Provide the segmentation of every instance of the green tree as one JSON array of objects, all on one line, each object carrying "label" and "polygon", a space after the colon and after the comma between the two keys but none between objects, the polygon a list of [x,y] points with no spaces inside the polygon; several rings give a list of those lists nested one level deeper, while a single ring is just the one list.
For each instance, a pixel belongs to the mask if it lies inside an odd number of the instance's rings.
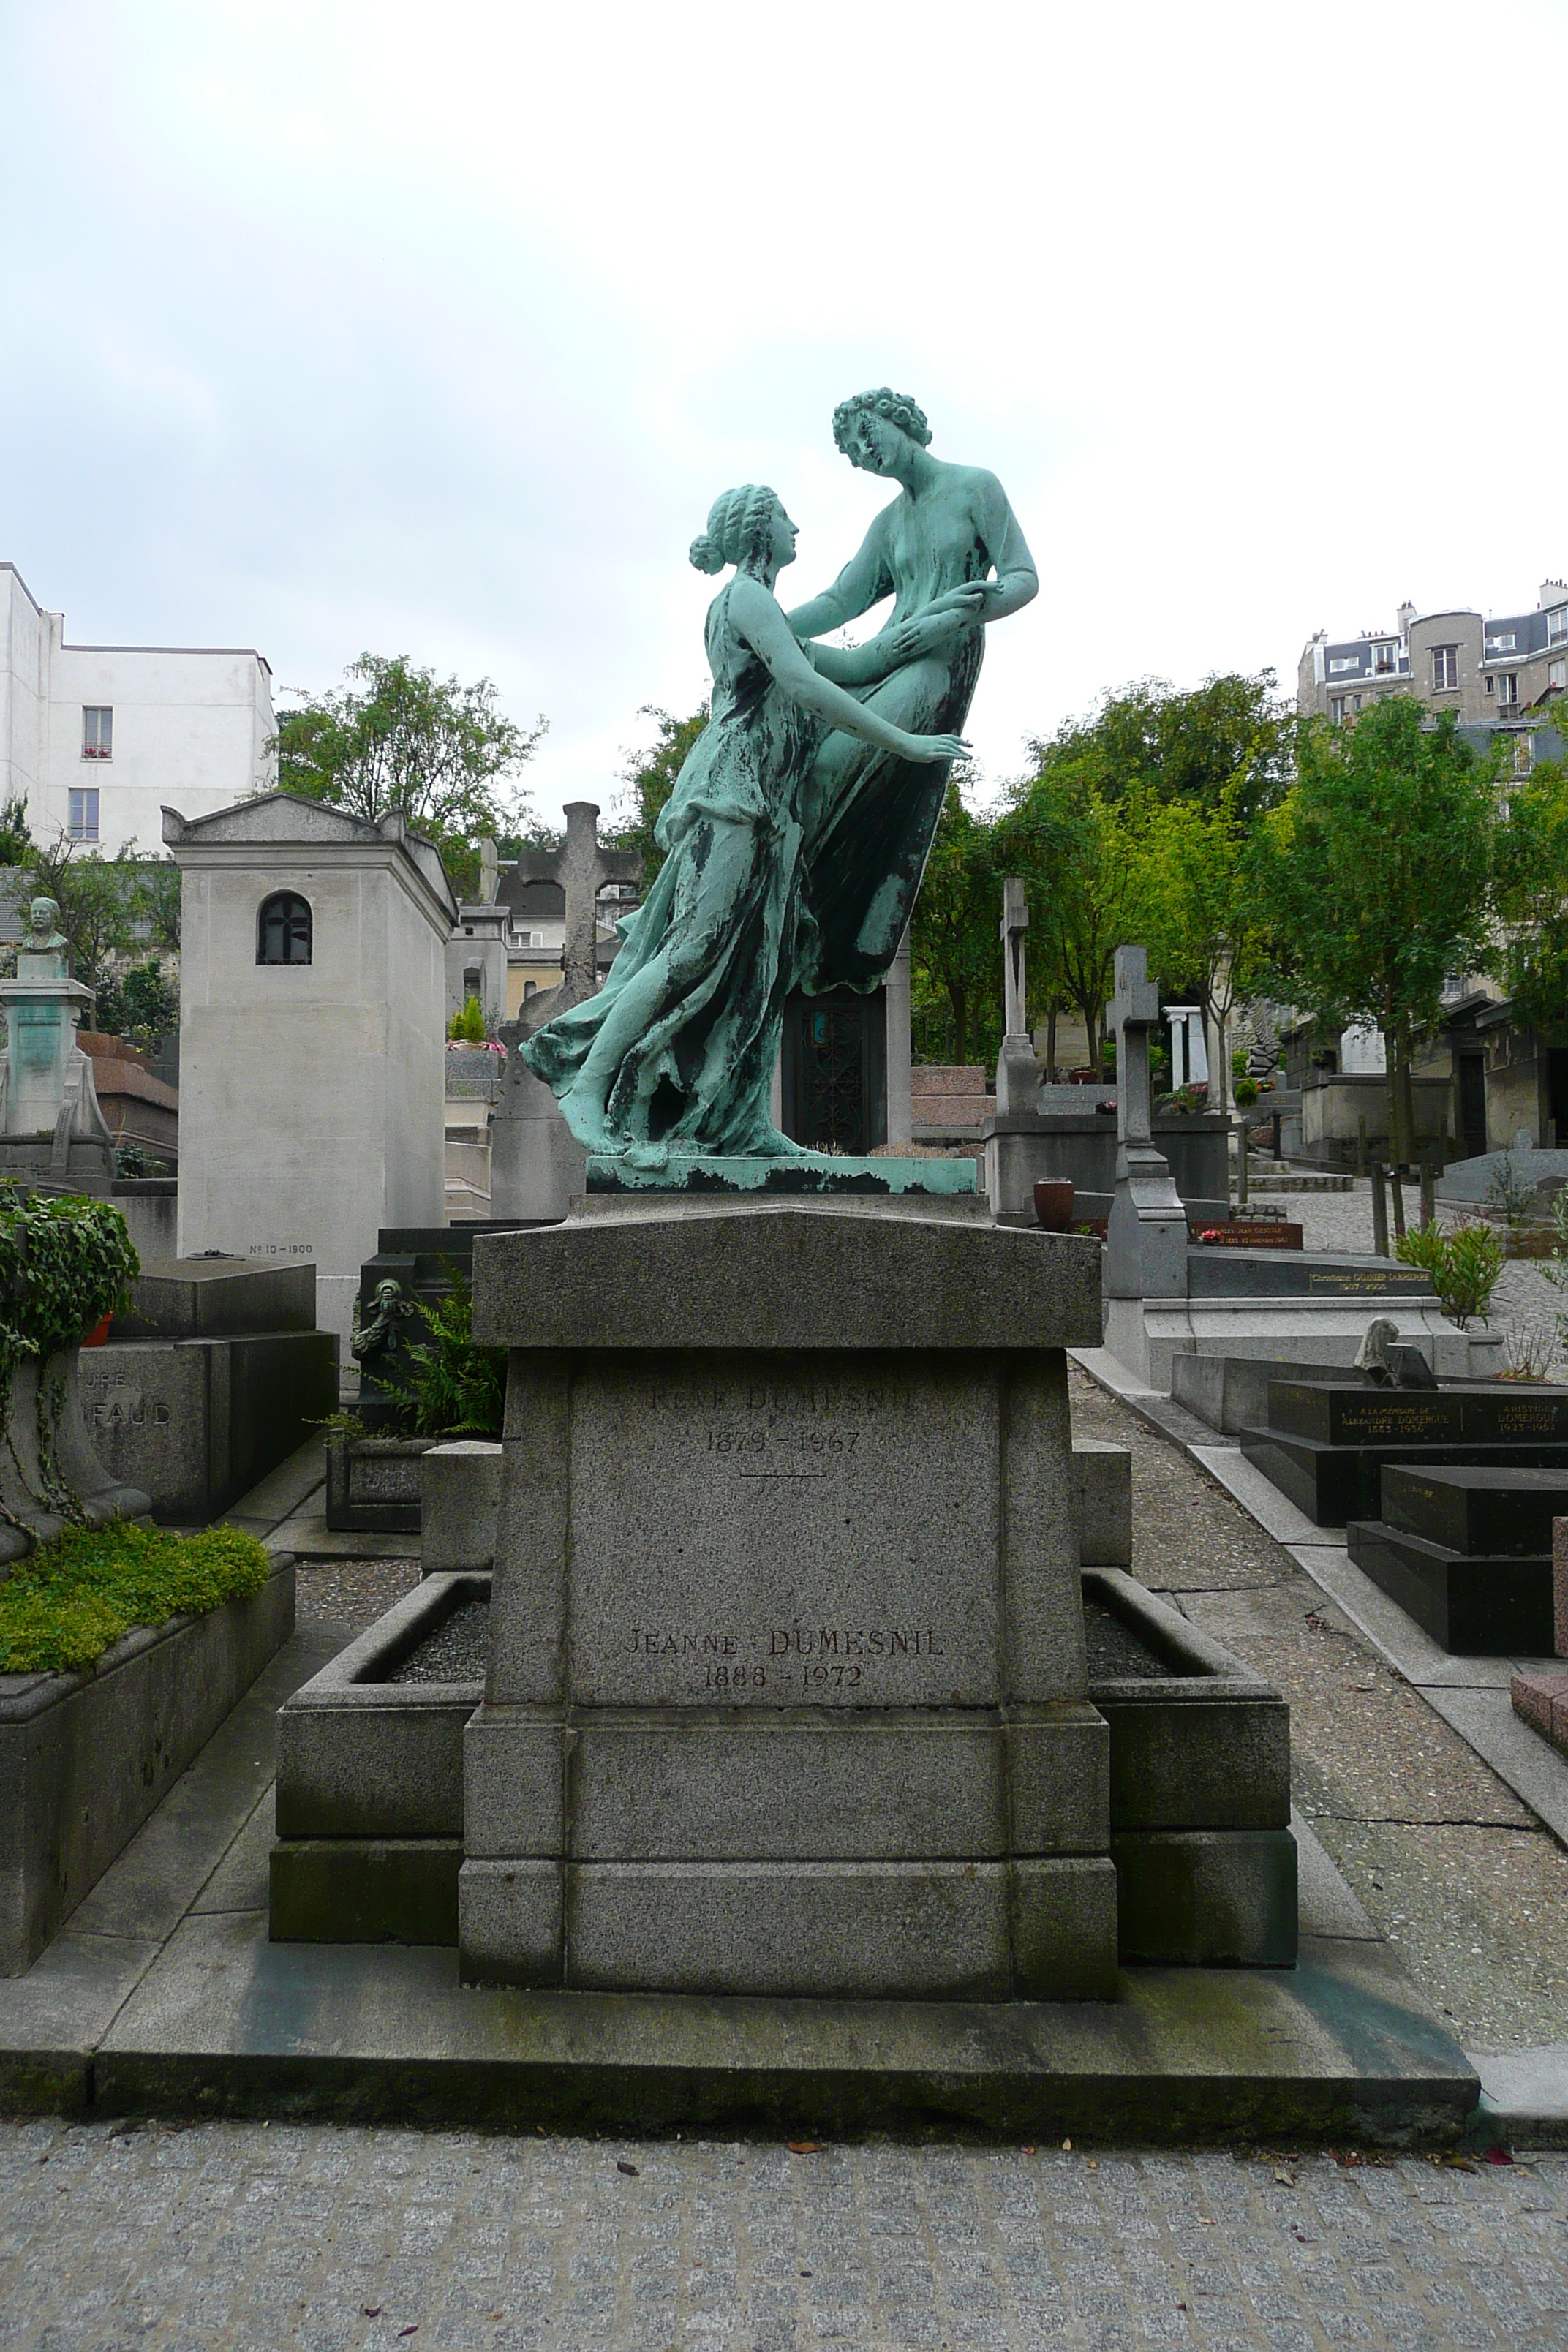
[{"label": "green tree", "polygon": [[1000,876],[992,856],[992,826],[986,819],[965,806],[958,780],[951,777],[910,923],[911,1013],[918,1049],[929,1059],[962,1064],[994,1061],[1000,1035],[1002,974],[1000,934]]},{"label": "green tree", "polygon": [[175,950],[179,944],[180,874],[173,860],[124,846],[113,860],[62,837],[50,845],[29,841],[24,863],[33,872],[35,893],[52,897],[60,908],[59,927],[69,945],[71,967],[76,976],[96,990],[111,977],[120,961],[148,950]]},{"label": "green tree", "polygon": [[506,781],[519,774],[546,730],[542,717],[531,730],[520,727],[501,712],[498,688],[486,677],[466,687],[405,657],[365,654],[347,667],[344,688],[309,700],[283,716],[268,748],[276,751],[280,789],[337,805],[372,821],[401,809],[412,827],[459,858],[483,837],[514,834],[528,819],[525,797]]},{"label": "green tree", "polygon": [[1500,830],[1497,845],[1496,905],[1502,929],[1492,965],[1512,1000],[1517,1017],[1523,1023],[1547,1027],[1568,1021],[1568,772],[1561,761],[1541,766],[1530,779],[1510,786],[1507,819]]},{"label": "green tree", "polygon": [[1253,676],[1232,672],[1213,673],[1195,689],[1177,690],[1163,679],[1142,679],[1107,696],[1089,718],[1066,722],[1046,750],[1048,756],[1069,762],[1091,756],[1097,762],[1100,791],[1111,802],[1129,797],[1147,803],[1189,798],[1215,809],[1228,793],[1243,822],[1284,796],[1291,773],[1296,719],[1289,705],[1279,697],[1274,671],[1267,669]]},{"label": "green tree", "polygon": [[654,740],[646,749],[627,752],[620,778],[625,789],[616,804],[620,824],[608,837],[616,846],[640,851],[644,860],[644,887],[651,887],[665,856],[653,837],[658,818],[669,797],[686,759],[707,725],[711,710],[706,698],[690,715],[679,719],[658,706],[641,706],[637,716],[653,721]]},{"label": "green tree", "polygon": [[148,1044],[179,1024],[179,990],[167,977],[159,960],[152,959],[119,975],[110,974],[99,982],[93,1024],[101,1032],[128,1038],[136,1044]]},{"label": "green tree", "polygon": [[1030,744],[1037,772],[1012,786],[993,848],[997,872],[1020,875],[1028,891],[1030,916],[1027,959],[1031,997],[1065,999],[1078,1007],[1085,1023],[1090,1062],[1098,1067],[1104,1036],[1104,1007],[1112,991],[1115,947],[1141,935],[1142,870],[1139,854],[1144,808],[1142,793],[1117,790],[1106,751],[1069,735],[1065,748],[1062,740]]},{"label": "green tree", "polygon": [[1240,813],[1241,786],[1234,778],[1212,805],[1194,797],[1179,797],[1151,808],[1138,849],[1144,927],[1152,966],[1165,982],[1192,988],[1215,1042],[1218,1068],[1211,1071],[1210,1106],[1227,1108],[1230,1090],[1229,1022],[1237,1000],[1254,991],[1262,976],[1267,945],[1249,857],[1249,833]]},{"label": "green tree", "polygon": [[1257,831],[1252,861],[1261,915],[1270,922],[1278,978],[1321,1015],[1338,1022],[1373,1021],[1382,1027],[1389,1053],[1392,1155],[1402,1164],[1414,1157],[1413,1052],[1417,1034],[1436,1023],[1446,972],[1484,961],[1489,950],[1490,871],[1498,814],[1495,760],[1480,758],[1459,735],[1451,712],[1431,724],[1415,698],[1404,693],[1383,699],[1347,729],[1312,720],[1300,731],[1298,782]]}]

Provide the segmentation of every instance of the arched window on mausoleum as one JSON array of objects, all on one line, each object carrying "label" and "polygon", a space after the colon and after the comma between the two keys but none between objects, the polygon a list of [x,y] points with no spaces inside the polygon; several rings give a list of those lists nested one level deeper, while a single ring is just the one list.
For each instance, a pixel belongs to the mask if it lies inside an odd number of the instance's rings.
[{"label": "arched window on mausoleum", "polygon": [[312,915],[309,902],[297,893],[279,890],[263,900],[258,910],[257,963],[265,965],[310,964],[312,960]]}]

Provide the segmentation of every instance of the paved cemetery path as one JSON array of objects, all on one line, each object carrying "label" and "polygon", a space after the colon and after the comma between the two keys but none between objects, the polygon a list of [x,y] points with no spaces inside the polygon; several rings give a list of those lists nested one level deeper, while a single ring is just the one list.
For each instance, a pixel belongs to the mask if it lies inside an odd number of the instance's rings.
[{"label": "paved cemetery path", "polygon": [[1291,1706],[1292,1797],[1370,1916],[1468,2051],[1524,2048],[1561,2042],[1568,2021],[1568,1855],[1529,1810],[1369,1645],[1297,1563],[1186,1455],[1079,1370],[1069,1366],[1074,1435],[1126,1444],[1132,1451],[1132,1573],[1278,1685]]},{"label": "paved cemetery path", "polygon": [[1508,2168],[1418,2158],[1343,2161],[1320,2152],[1171,2154],[869,2146],[794,2154],[778,2145],[522,2139],[241,2124],[115,2130],[48,2122],[0,2126],[0,2346],[47,2352],[292,2352],[292,2347],[568,2352],[713,2347],[713,2352],[1023,2352],[1141,2345],[1311,2352],[1337,2348],[1568,2346],[1568,2156]]}]

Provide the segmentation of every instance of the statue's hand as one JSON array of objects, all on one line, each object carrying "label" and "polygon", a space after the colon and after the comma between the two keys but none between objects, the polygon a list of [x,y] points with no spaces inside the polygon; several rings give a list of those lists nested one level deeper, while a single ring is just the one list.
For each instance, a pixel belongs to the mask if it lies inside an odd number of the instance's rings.
[{"label": "statue's hand", "polygon": [[889,648],[898,666],[947,649],[963,634],[967,615],[954,607],[932,607],[900,625],[893,635]]},{"label": "statue's hand", "polygon": [[923,618],[949,612],[956,613],[971,619],[983,615],[987,602],[986,583],[970,583],[951,590],[932,600],[919,617]]},{"label": "statue's hand", "polygon": [[952,734],[912,735],[908,738],[909,748],[903,756],[921,763],[964,759],[971,756],[971,745],[963,739]]}]

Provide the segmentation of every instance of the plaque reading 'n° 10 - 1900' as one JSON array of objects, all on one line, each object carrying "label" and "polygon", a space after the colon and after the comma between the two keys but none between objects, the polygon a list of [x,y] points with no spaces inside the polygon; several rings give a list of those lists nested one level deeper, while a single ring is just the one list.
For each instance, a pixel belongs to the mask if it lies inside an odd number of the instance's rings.
[{"label": "plaque reading 'n\u00b0 10 - 1900'", "polygon": [[821,1358],[689,1357],[662,1370],[619,1367],[580,1374],[573,1392],[569,1598],[570,1697],[576,1703],[620,1706],[915,1706],[993,1704],[1000,1694],[999,1450],[996,1384],[963,1367],[875,1356]]}]

